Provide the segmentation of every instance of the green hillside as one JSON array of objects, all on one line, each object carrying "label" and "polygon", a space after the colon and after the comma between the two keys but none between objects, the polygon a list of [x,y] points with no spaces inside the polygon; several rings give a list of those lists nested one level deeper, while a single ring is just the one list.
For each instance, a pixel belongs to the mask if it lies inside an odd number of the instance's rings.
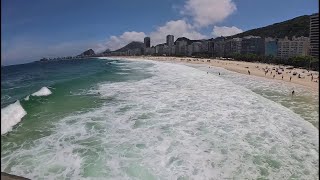
[{"label": "green hillside", "polygon": [[251,35],[256,36],[266,37],[283,38],[287,36],[290,38],[294,36],[299,37],[299,36],[303,36],[307,37],[309,36],[310,16],[308,15],[303,15],[305,16],[300,16],[289,20],[278,23],[273,24],[268,26],[250,30],[231,36],[227,37],[230,38],[240,37],[241,38],[245,36]]}]

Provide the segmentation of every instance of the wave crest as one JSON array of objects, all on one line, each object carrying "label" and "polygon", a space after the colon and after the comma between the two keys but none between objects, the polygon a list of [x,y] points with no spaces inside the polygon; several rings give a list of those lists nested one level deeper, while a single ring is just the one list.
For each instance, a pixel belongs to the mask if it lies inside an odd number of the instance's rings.
[{"label": "wave crest", "polygon": [[46,87],[42,87],[41,89],[36,92],[30,95],[35,96],[47,96],[53,93]]},{"label": "wave crest", "polygon": [[18,100],[14,103],[9,105],[1,110],[1,135],[2,135],[12,130],[12,127],[21,121],[21,120],[27,113],[23,108]]}]

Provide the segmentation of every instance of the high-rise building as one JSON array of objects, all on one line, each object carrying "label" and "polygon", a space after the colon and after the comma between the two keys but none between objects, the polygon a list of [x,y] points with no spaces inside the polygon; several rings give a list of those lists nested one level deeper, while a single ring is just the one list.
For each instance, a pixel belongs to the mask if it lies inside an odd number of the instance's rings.
[{"label": "high-rise building", "polygon": [[167,35],[166,38],[166,42],[167,46],[172,47],[174,44],[174,36],[172,35]]},{"label": "high-rise building", "polygon": [[146,48],[150,48],[150,37],[145,37],[144,40],[144,47]]},{"label": "high-rise building", "polygon": [[198,53],[201,52],[202,48],[202,43],[200,42],[193,42],[191,45],[192,49],[192,53],[190,54],[194,53]]},{"label": "high-rise building", "polygon": [[210,54],[210,56],[213,56],[214,48],[214,44],[213,40],[209,40],[211,41],[208,41],[208,51]]},{"label": "high-rise building", "polygon": [[278,42],[278,50],[277,57],[284,59],[286,59],[295,56],[304,56],[308,55],[309,51],[309,38],[307,37],[300,37],[296,38],[294,35],[291,41],[288,37],[286,37],[283,39],[279,39]]},{"label": "high-rise building", "polygon": [[225,56],[231,56],[237,53],[241,53],[241,43],[242,39],[240,38],[232,38],[234,39],[226,40],[225,43]]},{"label": "high-rise building", "polygon": [[278,48],[278,44],[277,40],[269,37],[267,38],[265,38],[265,56],[272,56],[276,57],[277,55]]},{"label": "high-rise building", "polygon": [[184,56],[187,55],[188,49],[188,43],[190,40],[184,37],[181,37],[177,39],[175,43],[175,54],[180,56]]},{"label": "high-rise building", "polygon": [[155,54],[160,55],[162,55],[166,53],[165,51],[166,47],[165,48],[166,44],[164,42],[163,44],[159,44],[155,46]]},{"label": "high-rise building", "polygon": [[243,37],[241,43],[241,54],[249,54],[264,55],[264,49],[265,51],[264,43],[264,39],[258,36],[245,36],[247,37]]},{"label": "high-rise building", "polygon": [[319,13],[315,13],[310,16],[310,35],[309,33],[310,41],[310,55],[314,57],[319,58]]},{"label": "high-rise building", "polygon": [[209,51],[209,41],[208,41],[204,40],[206,41],[201,41],[202,45],[201,48],[201,52],[206,53],[210,52]]},{"label": "high-rise building", "polygon": [[214,40],[214,47],[213,45],[214,51],[214,56],[219,57],[224,57],[225,55],[225,38],[223,37],[219,37],[215,39]]}]

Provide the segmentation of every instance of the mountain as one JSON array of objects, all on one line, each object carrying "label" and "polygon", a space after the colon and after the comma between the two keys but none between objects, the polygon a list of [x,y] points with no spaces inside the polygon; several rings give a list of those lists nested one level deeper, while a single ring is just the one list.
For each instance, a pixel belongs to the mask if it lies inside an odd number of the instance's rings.
[{"label": "mountain", "polygon": [[85,51],[78,56],[90,56],[95,55],[95,53],[92,49],[88,49],[90,50]]},{"label": "mountain", "polygon": [[289,20],[277,23],[267,26],[255,29],[250,30],[231,36],[227,37],[228,39],[230,38],[234,38],[238,37],[241,38],[245,36],[251,35],[255,36],[268,37],[279,38],[283,38],[287,35],[290,39],[294,36],[298,37],[301,36],[309,37],[310,17],[309,15],[304,15]]},{"label": "mountain", "polygon": [[103,53],[102,51],[102,54],[106,53],[110,53],[112,51],[110,49],[106,49]]},{"label": "mountain", "polygon": [[142,49],[144,47],[144,43],[135,41],[132,42],[121,48],[117,50],[113,51],[114,52],[125,52],[129,50],[138,49]]}]

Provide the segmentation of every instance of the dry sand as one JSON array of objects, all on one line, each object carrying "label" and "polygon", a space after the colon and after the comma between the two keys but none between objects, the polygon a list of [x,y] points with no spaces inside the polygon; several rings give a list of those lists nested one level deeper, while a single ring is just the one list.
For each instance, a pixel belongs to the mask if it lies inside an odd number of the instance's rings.
[{"label": "dry sand", "polygon": [[[116,55],[117,58],[122,58],[141,59],[161,61],[182,62],[198,64],[206,64],[212,66],[221,67],[228,70],[248,75],[249,70],[251,75],[268,78],[269,79],[281,80],[292,83],[298,84],[303,86],[310,90],[314,91],[318,93],[319,89],[319,72],[315,71],[308,71],[305,69],[296,68],[290,69],[285,69],[290,66],[283,66],[254,62],[232,61],[228,60],[208,59],[197,58],[185,57],[186,58],[178,57],[168,57],[160,56],[162,57],[152,56],[125,56],[121,57]],[[281,74],[277,74],[276,69],[284,68]],[[301,78],[297,78],[300,73]],[[268,73],[266,75],[265,73],[268,69]],[[297,75],[293,75],[295,71]],[[313,80],[311,81],[312,78],[311,73],[313,76]],[[291,82],[290,77],[292,77]]]}]

